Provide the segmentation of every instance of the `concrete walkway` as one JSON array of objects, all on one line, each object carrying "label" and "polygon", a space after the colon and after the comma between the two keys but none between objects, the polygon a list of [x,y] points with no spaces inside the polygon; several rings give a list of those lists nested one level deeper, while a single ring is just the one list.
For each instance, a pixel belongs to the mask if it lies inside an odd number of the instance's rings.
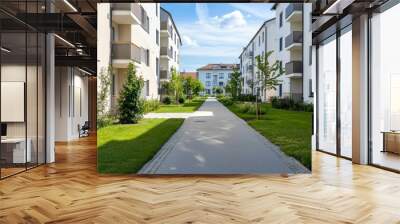
[{"label": "concrete walkway", "polygon": [[204,114],[212,114],[212,116],[189,116],[180,128],[161,149],[139,172],[139,174],[254,174],[277,173],[305,173],[310,172],[296,160],[283,154],[278,147],[272,144],[243,121],[217,101],[209,98],[199,109],[198,111]]}]

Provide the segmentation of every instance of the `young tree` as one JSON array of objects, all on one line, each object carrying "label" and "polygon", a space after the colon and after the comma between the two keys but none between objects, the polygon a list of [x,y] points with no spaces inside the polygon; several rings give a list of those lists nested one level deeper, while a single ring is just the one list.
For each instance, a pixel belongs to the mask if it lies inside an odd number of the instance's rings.
[{"label": "young tree", "polygon": [[112,81],[111,77],[112,69],[111,67],[106,68],[108,69],[102,68],[98,77],[99,84],[99,87],[97,95],[97,128],[105,127],[108,123],[112,122],[112,119],[110,119],[109,113],[107,110],[107,103],[110,99],[110,89]]},{"label": "young tree", "polygon": [[285,72],[280,66],[280,65],[279,61],[276,61],[272,64],[271,65],[268,59],[274,51],[270,51],[266,53],[264,54],[266,55],[256,56],[256,64],[258,71],[258,81],[260,85],[261,89],[262,92],[266,91],[264,90],[276,89],[276,87],[280,82],[279,77],[283,75]]},{"label": "young tree", "polygon": [[203,84],[200,80],[196,79],[194,80],[193,95],[197,96],[201,93],[200,92],[204,91],[205,88]]},{"label": "young tree", "polygon": [[193,94],[193,90],[195,86],[195,79],[194,79],[190,76],[186,77],[184,77],[183,80],[183,87],[185,95],[188,96],[189,99],[191,99]]},{"label": "young tree", "polygon": [[231,93],[233,99],[237,99],[237,98],[241,92],[242,83],[241,78],[241,74],[238,69],[234,68],[233,72],[229,81],[226,86],[226,88],[227,92]]},{"label": "young tree", "polygon": [[175,67],[172,71],[172,75],[169,86],[170,86],[171,90],[172,90],[173,96],[177,104],[179,102],[179,98],[182,96],[183,96],[183,83],[182,78],[176,70]]},{"label": "young tree", "polygon": [[135,68],[133,64],[129,62],[127,74],[127,78],[120,93],[120,96],[118,101],[119,107],[119,119],[120,123],[127,124],[136,123],[142,118],[144,111],[143,101],[141,98],[141,94],[144,83],[143,79],[141,77],[137,77]]}]

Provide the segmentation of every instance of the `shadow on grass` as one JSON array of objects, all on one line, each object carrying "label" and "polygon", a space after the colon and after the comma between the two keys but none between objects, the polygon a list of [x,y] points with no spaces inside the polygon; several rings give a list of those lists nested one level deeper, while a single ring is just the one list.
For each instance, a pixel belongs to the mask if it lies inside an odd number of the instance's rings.
[{"label": "shadow on grass", "polygon": [[99,138],[98,153],[98,172],[103,173],[111,173],[130,174],[138,172],[142,166],[156,154],[162,146],[176,131],[183,124],[183,119],[145,119],[137,124],[127,125],[114,125],[99,131]]}]

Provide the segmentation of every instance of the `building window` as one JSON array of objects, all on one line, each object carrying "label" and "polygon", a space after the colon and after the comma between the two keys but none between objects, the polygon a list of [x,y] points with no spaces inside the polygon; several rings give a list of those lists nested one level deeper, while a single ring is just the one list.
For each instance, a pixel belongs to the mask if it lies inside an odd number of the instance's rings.
[{"label": "building window", "polygon": [[221,87],[224,86],[224,82],[219,82],[219,86]]},{"label": "building window", "polygon": [[146,96],[147,96],[151,95],[149,93],[149,81],[148,79],[145,83],[146,92]]},{"label": "building window", "polygon": [[149,66],[150,58],[150,52],[147,48],[145,52],[146,52],[146,61],[145,62],[147,66]]},{"label": "building window", "polygon": [[262,41],[264,44],[265,37],[265,33],[263,31],[262,33]]},{"label": "building window", "polygon": [[279,27],[282,27],[283,25],[283,12],[281,12],[279,16]]},{"label": "building window", "polygon": [[283,66],[282,61],[279,61],[279,70],[281,74],[283,71]]},{"label": "building window", "polygon": [[159,30],[156,30],[156,42],[158,46],[159,44]]},{"label": "building window", "polygon": [[312,90],[312,79],[309,79],[309,97],[313,97],[314,95],[313,91]]},{"label": "building window", "polygon": [[279,84],[278,89],[279,93],[278,91],[279,97],[282,97],[283,93],[282,95],[282,84]]},{"label": "building window", "polygon": [[283,49],[283,40],[282,36],[279,40],[279,50],[282,51]]},{"label": "building window", "polygon": [[158,4],[157,2],[156,5],[156,16],[158,16],[158,10],[159,12]]},{"label": "building window", "polygon": [[206,73],[206,78],[209,79],[211,78],[211,73]]},{"label": "building window", "polygon": [[211,86],[211,82],[210,81],[206,81],[206,86],[209,86],[207,87]]},{"label": "building window", "polygon": [[261,36],[258,36],[258,41],[260,47],[261,44]]},{"label": "building window", "polygon": [[160,73],[159,58],[156,58],[156,75],[158,78]]},{"label": "building window", "polygon": [[312,65],[312,46],[313,45],[309,46],[309,65]]},{"label": "building window", "polygon": [[111,87],[111,95],[114,96],[115,96],[115,84],[116,86],[115,79],[115,74],[112,74]]},{"label": "building window", "polygon": [[116,39],[115,33],[116,35],[115,30],[115,29],[116,28],[112,27],[112,41],[115,41]]},{"label": "building window", "polygon": [[219,79],[224,79],[224,74],[223,73],[219,73]]}]

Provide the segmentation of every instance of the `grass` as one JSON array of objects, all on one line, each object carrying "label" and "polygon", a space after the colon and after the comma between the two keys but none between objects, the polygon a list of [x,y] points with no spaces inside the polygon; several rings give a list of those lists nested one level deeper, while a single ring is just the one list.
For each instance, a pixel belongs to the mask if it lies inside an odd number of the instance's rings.
[{"label": "grass", "polygon": [[204,102],[206,98],[196,98],[194,99],[189,101],[188,99],[184,104],[174,104],[166,105],[164,104],[160,105],[159,109],[156,110],[155,113],[188,113],[196,111],[203,103]]},{"label": "grass", "polygon": [[312,119],[312,112],[304,112],[284,110],[272,108],[270,104],[262,104],[261,106],[266,112],[266,114],[260,116],[260,120],[256,120],[255,114],[240,113],[240,103],[236,103],[227,107],[238,116],[246,121],[247,123],[273,143],[279,146],[285,154],[296,159],[309,169],[311,170],[311,147]]},{"label": "grass", "polygon": [[139,171],[141,167],[155,155],[162,146],[183,123],[183,119],[141,119],[138,124],[126,125],[119,124],[101,128],[98,132],[98,171],[101,173],[135,173]]}]

